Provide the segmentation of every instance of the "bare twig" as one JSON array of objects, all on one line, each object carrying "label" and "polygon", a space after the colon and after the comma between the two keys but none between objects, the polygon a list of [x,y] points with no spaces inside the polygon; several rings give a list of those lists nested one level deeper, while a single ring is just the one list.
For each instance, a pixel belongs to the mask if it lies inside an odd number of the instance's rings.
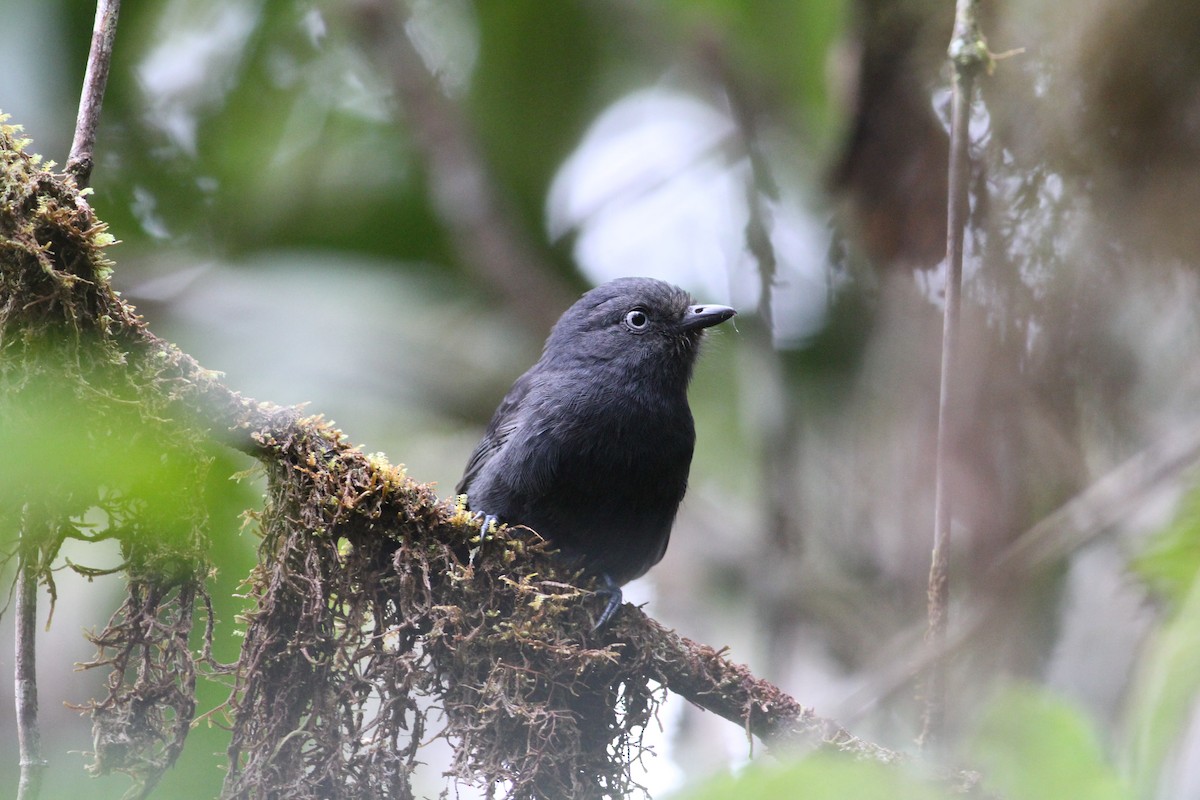
[{"label": "bare twig", "polygon": [[[970,173],[969,146],[969,126],[973,81],[978,72],[987,63],[988,55],[975,16],[977,0],[957,0],[955,25],[949,53],[954,68],[949,169],[947,265],[935,471],[935,514],[934,541],[928,585],[928,621],[927,640],[934,650],[941,650],[948,622],[948,563],[951,532],[951,500],[948,484],[950,453],[954,439],[953,393],[957,360],[964,232],[969,209],[968,192]],[[925,689],[925,706],[923,726],[919,741],[923,744],[939,739],[944,720],[945,674],[943,661],[939,658],[932,666]]]},{"label": "bare twig", "polygon": [[66,165],[66,172],[74,176],[77,185],[81,188],[88,185],[94,164],[93,152],[111,59],[120,5],[120,0],[98,0],[91,46],[82,90],[73,143]]},{"label": "bare twig", "polygon": [[16,598],[15,695],[20,774],[17,794],[18,800],[36,800],[39,794],[46,763],[42,758],[38,708],[35,631],[37,608],[37,588],[40,565],[38,537],[34,535],[30,510],[27,505],[22,514],[17,594]]}]

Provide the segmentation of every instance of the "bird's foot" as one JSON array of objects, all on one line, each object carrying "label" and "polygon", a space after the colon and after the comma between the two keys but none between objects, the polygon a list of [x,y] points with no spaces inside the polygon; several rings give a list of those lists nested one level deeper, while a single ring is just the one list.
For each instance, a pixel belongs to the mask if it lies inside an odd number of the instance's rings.
[{"label": "bird's foot", "polygon": [[593,626],[592,632],[598,632],[605,628],[620,607],[623,601],[623,594],[619,585],[615,583],[608,574],[602,574],[603,586],[595,590],[595,595],[608,598],[606,606],[598,619]]},{"label": "bird's foot", "polygon": [[478,526],[480,534],[477,540],[472,540],[471,545],[466,555],[466,562],[473,566],[484,544],[492,533],[496,531],[500,524],[499,518],[495,515],[482,512],[473,512],[471,516],[472,524]]}]

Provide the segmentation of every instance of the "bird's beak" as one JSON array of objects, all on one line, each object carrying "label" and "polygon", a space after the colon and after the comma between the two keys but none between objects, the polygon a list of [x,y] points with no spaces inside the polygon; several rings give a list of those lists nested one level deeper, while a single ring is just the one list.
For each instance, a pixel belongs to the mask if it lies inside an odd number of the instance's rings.
[{"label": "bird's beak", "polygon": [[697,330],[714,326],[731,318],[737,314],[736,310],[727,306],[711,304],[689,306],[680,325],[681,329],[685,331]]}]

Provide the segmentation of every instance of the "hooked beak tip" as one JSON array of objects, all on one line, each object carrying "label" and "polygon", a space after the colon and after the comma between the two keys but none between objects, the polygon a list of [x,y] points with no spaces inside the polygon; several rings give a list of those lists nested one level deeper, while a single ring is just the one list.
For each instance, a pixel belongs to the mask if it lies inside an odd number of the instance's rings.
[{"label": "hooked beak tip", "polygon": [[734,308],[728,306],[712,304],[691,305],[683,317],[682,328],[688,331],[702,329],[714,326],[735,316],[737,312]]}]

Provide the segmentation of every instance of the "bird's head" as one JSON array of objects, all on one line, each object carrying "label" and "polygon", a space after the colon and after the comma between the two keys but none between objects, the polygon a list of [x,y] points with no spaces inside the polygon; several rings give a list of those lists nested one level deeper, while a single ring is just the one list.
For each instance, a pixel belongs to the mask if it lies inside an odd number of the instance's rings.
[{"label": "bird's head", "polygon": [[614,280],[588,291],[561,316],[546,343],[542,361],[558,365],[586,363],[595,366],[607,364],[629,371],[645,369],[688,379],[705,329],[729,319],[737,313],[732,307],[712,304],[697,304],[687,292],[666,282],[649,278],[631,277]]}]

